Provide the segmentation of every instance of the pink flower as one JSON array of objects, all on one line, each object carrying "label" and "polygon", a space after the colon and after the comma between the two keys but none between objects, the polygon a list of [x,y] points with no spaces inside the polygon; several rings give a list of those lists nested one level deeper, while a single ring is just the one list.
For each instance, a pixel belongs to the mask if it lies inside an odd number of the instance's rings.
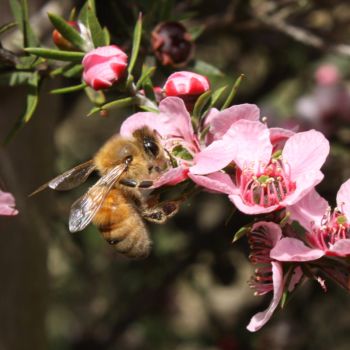
[{"label": "pink flower", "polygon": [[316,260],[324,256],[333,256],[344,257],[350,255],[350,178],[340,188],[337,195],[337,208],[332,212],[326,200],[324,199],[314,190],[308,193],[304,198],[294,205],[289,208],[291,220],[298,221],[307,231],[304,242],[296,238],[287,237],[282,239],[271,252],[272,257],[281,261],[309,261]]},{"label": "pink flower", "polygon": [[166,96],[176,96],[182,98],[184,101],[188,110],[190,111],[192,110],[197,99],[200,95],[210,89],[210,84],[208,80],[205,76],[191,72],[185,71],[180,71],[174,73],[170,75],[164,85],[164,89]]},{"label": "pink flower", "polygon": [[208,80],[205,76],[191,72],[187,71],[180,71],[174,73],[169,76],[164,86],[164,89],[167,96],[172,96],[195,95],[199,95],[209,90],[210,88],[210,84]]},{"label": "pink flower", "polygon": [[340,82],[341,80],[341,75],[338,68],[335,65],[331,64],[324,64],[320,66],[316,70],[315,74],[315,78],[318,85],[323,85],[325,86],[330,85],[334,85]]},{"label": "pink flower", "polygon": [[247,214],[258,214],[271,212],[284,207],[289,206],[297,202],[322,180],[323,176],[320,169],[329,152],[329,143],[321,133],[314,130],[286,136],[286,141],[277,152],[273,153],[274,146],[271,141],[272,133],[266,125],[257,121],[245,120],[239,120],[231,126],[223,137],[223,140],[230,139],[234,149],[232,158],[236,165],[236,177],[233,190],[229,197],[239,210]]},{"label": "pink flower", "polygon": [[270,256],[270,251],[279,242],[282,237],[281,228],[276,223],[270,222],[259,222],[254,224],[249,235],[249,242],[251,251],[250,258],[251,262],[256,266],[254,276],[250,282],[250,287],[255,289],[255,295],[263,295],[272,292],[273,296],[270,304],[266,310],[258,313],[252,317],[247,327],[249,331],[253,332],[257,331],[268,322],[279,303],[286,287],[291,292],[300,281],[303,274],[299,266],[290,272],[294,274],[288,280],[288,286],[286,286],[286,279],[283,275],[283,268],[282,263],[273,260]]},{"label": "pink flower", "polygon": [[14,208],[15,206],[15,200],[12,194],[10,193],[4,192],[0,190],[0,215],[12,216],[18,214],[18,211]]},{"label": "pink flower", "polygon": [[110,87],[120,79],[125,71],[127,66],[127,56],[117,45],[111,45],[109,46],[99,47],[87,53],[82,62],[84,68],[83,75],[83,80],[91,87],[96,90],[108,88]]},{"label": "pink flower", "polygon": [[[163,145],[172,155],[176,159],[177,167],[171,169],[161,177],[155,186],[160,186],[166,184],[176,184],[188,178],[190,178],[199,185],[211,190],[226,193],[231,193],[233,186],[232,181],[228,175],[218,171],[222,169],[231,162],[233,151],[231,139],[219,139],[208,143],[204,143],[199,134],[194,132],[189,113],[186,109],[183,101],[177,97],[168,97],[160,102],[159,109],[159,113],[144,112],[136,113],[125,120],[120,129],[120,134],[127,137],[131,136],[133,131],[143,126],[147,126],[157,131],[162,139]],[[242,113],[239,118],[244,118],[246,114]]]}]

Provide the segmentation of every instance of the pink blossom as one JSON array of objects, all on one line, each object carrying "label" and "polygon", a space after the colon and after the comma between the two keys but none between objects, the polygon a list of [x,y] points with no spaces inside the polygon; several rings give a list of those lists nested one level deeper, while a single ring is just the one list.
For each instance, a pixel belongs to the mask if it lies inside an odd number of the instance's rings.
[{"label": "pink blossom", "polygon": [[293,273],[288,280],[288,284],[286,287],[286,279],[283,274],[283,268],[282,263],[273,260],[270,256],[270,252],[280,240],[282,237],[281,227],[274,222],[261,222],[254,224],[249,235],[249,242],[251,251],[250,256],[251,262],[256,266],[254,276],[250,282],[250,287],[255,289],[255,295],[263,295],[272,292],[273,296],[269,306],[265,311],[255,314],[251,319],[247,327],[249,331],[253,332],[257,331],[268,322],[280,302],[285,287],[291,292],[300,281],[303,274],[300,268],[296,267],[291,273]]},{"label": "pink blossom", "polygon": [[340,188],[337,195],[337,206],[332,213],[327,201],[320,196],[315,190],[310,191],[304,198],[294,205],[289,208],[291,220],[298,221],[306,230],[305,243],[297,238],[286,237],[282,239],[271,252],[272,257],[281,261],[309,261],[316,260],[324,256],[333,256],[344,257],[350,255],[350,178]]},{"label": "pink blossom", "polygon": [[96,90],[108,88],[110,87],[121,78],[127,67],[127,56],[117,45],[111,45],[109,46],[99,47],[87,53],[82,62],[84,68],[83,75],[83,80],[91,87]]},{"label": "pink blossom", "polygon": [[222,140],[230,139],[234,149],[232,158],[236,165],[236,177],[233,190],[229,197],[239,210],[247,214],[256,214],[267,213],[293,204],[297,202],[322,180],[323,175],[320,170],[329,152],[329,143],[321,133],[314,130],[288,135],[284,144],[283,148],[273,153],[274,146],[271,141],[272,134],[265,124],[257,121],[247,120],[240,120],[231,125]]},{"label": "pink blossom", "polygon": [[17,209],[15,209],[15,200],[12,194],[7,192],[4,192],[0,190],[0,215],[4,215],[9,216],[17,215],[18,213]]},{"label": "pink blossom", "polygon": [[210,84],[208,80],[205,76],[195,73],[187,71],[179,71],[170,75],[167,80],[164,86],[164,89],[167,96],[199,95],[209,90],[210,88]]},{"label": "pink blossom", "polygon": [[[157,131],[161,137],[163,145],[172,155],[176,159],[177,167],[171,169],[161,177],[155,186],[160,186],[164,184],[176,184],[188,178],[190,178],[199,185],[211,190],[226,193],[231,193],[233,188],[233,184],[229,175],[218,171],[222,169],[230,163],[232,159],[233,149],[231,139],[217,139],[210,142],[202,141],[200,135],[194,132],[189,113],[186,109],[183,101],[177,97],[168,97],[160,102],[159,109],[159,113],[144,112],[136,113],[125,120],[121,127],[120,131],[121,135],[128,137],[132,135],[133,131],[143,126],[147,126]],[[236,116],[236,120],[243,118],[250,112],[249,107],[246,112]],[[225,111],[215,113],[227,113]],[[215,138],[215,130],[213,134]]]},{"label": "pink blossom", "polygon": [[339,83],[341,79],[341,75],[338,68],[335,65],[331,64],[324,64],[320,66],[316,70],[315,74],[315,78],[318,85],[325,85],[323,86],[329,85],[333,85]]}]

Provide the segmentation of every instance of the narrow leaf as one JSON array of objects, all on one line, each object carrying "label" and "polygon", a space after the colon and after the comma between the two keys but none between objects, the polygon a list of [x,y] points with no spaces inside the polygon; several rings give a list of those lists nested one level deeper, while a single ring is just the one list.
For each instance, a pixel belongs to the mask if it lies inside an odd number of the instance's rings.
[{"label": "narrow leaf", "polygon": [[7,136],[4,142],[6,145],[21,127],[30,121],[37,107],[39,99],[39,86],[41,81],[38,73],[34,73],[31,78],[29,82],[29,89],[26,101],[26,106],[24,111]]},{"label": "narrow leaf", "polygon": [[32,78],[33,74],[32,72],[27,72],[16,71],[12,72],[5,72],[0,74],[0,85],[9,86],[13,87],[14,86],[25,85],[29,83],[29,82]]},{"label": "narrow leaf", "polygon": [[228,85],[224,86],[215,91],[212,95],[211,103],[211,107],[214,107],[223,94],[226,91],[227,87],[227,86]]},{"label": "narrow leaf", "polygon": [[88,26],[90,30],[91,35],[94,46],[97,47],[108,45],[106,38],[105,33],[100,24],[97,18],[95,13],[90,6],[87,11],[87,16]]},{"label": "narrow leaf", "polygon": [[62,94],[69,93],[82,90],[87,86],[85,85],[87,84],[83,83],[82,84],[71,86],[63,88],[55,89],[50,91],[51,94]]},{"label": "narrow leaf", "polygon": [[11,22],[9,22],[4,24],[0,26],[0,35],[13,28],[17,25],[17,23],[13,21]]},{"label": "narrow leaf", "polygon": [[85,54],[86,53],[80,52],[68,51],[64,51],[52,49],[39,48],[29,47],[30,48],[25,48],[24,50],[29,53],[37,56],[46,58],[51,59],[64,61],[81,62]]},{"label": "narrow leaf", "polygon": [[196,60],[194,64],[193,70],[198,73],[205,76],[222,77],[225,75],[216,67],[204,61],[200,60]]},{"label": "narrow leaf", "polygon": [[156,67],[149,67],[143,66],[147,68],[143,69],[143,72],[141,76],[136,84],[136,88],[137,90],[141,88],[144,82],[152,76],[156,69]]},{"label": "narrow leaf", "polygon": [[251,226],[245,226],[241,227],[234,235],[234,239],[233,237],[232,243],[234,243],[244,236],[248,233],[250,232],[251,228]]},{"label": "narrow leaf", "polygon": [[105,94],[100,90],[95,90],[89,87],[85,87],[85,92],[90,101],[95,105],[99,106],[105,104],[106,102]]},{"label": "narrow leaf", "polygon": [[93,108],[88,114],[87,116],[91,116],[91,115],[104,110],[109,110],[126,107],[131,105],[133,104],[135,100],[134,97],[127,97],[125,98],[119,99],[108,103],[103,105],[103,106]]},{"label": "narrow leaf", "polygon": [[137,59],[140,46],[141,39],[142,33],[142,14],[140,13],[137,21],[135,26],[133,38],[132,52],[128,69],[129,74],[133,73],[132,72]]},{"label": "narrow leaf", "polygon": [[61,35],[70,42],[76,47],[83,51],[85,51],[85,44],[84,40],[76,29],[70,25],[68,23],[65,19],[60,16],[54,14],[48,13],[49,18],[54,27],[58,30]]},{"label": "narrow leaf", "polygon": [[243,75],[242,73],[236,80],[234,83],[230,93],[226,100],[221,109],[224,109],[230,106],[231,106],[233,100],[242,81],[245,77],[244,73]]},{"label": "narrow leaf", "polygon": [[194,106],[193,113],[193,117],[199,119],[202,111],[205,106],[209,100],[211,96],[211,91],[209,90],[207,91],[201,95],[200,96],[197,100]]}]

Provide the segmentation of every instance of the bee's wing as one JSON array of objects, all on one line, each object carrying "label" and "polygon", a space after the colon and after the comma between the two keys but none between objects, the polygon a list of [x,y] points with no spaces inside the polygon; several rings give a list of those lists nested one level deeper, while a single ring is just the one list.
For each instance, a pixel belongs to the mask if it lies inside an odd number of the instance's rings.
[{"label": "bee's wing", "polygon": [[107,195],[115,183],[124,172],[127,168],[127,164],[120,164],[115,167],[109,172],[98,180],[96,184],[91,187],[84,195],[74,202],[71,208],[69,222],[69,229],[71,233],[83,230],[92,220],[103,203]]},{"label": "bee's wing", "polygon": [[85,182],[88,177],[96,168],[92,159],[71,169],[56,177],[45,184],[39,187],[39,188],[29,195],[30,196],[34,195],[48,187],[60,191],[64,191],[72,189]]}]

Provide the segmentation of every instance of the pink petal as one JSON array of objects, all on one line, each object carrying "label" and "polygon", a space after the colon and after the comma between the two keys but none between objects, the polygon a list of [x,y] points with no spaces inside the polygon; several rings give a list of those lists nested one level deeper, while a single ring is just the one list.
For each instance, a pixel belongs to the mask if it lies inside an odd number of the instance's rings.
[{"label": "pink petal", "polygon": [[240,194],[237,193],[238,189],[236,187],[235,191],[236,193],[229,195],[229,199],[234,203],[237,208],[237,209],[246,214],[251,215],[267,213],[273,212],[280,207],[277,205],[266,207],[261,206],[254,204],[256,205],[246,205],[243,201],[240,195]]},{"label": "pink petal", "polygon": [[291,219],[299,222],[306,230],[311,231],[314,225],[321,227],[321,221],[326,212],[328,207],[328,202],[324,198],[319,195],[315,189],[313,189],[295,204],[291,206],[287,209],[290,214]]},{"label": "pink petal", "polygon": [[283,272],[282,265],[276,262],[272,262],[272,267],[273,289],[273,297],[271,303],[265,311],[257,313],[251,318],[250,322],[247,327],[248,330],[252,332],[258,331],[261,328],[268,322],[279,303],[283,293]]},{"label": "pink petal", "polygon": [[278,127],[274,128],[270,128],[270,140],[272,144],[274,147],[274,151],[278,149],[282,149],[285,143],[289,138],[295,134],[295,132],[291,130],[282,128],[276,128]]},{"label": "pink petal", "polygon": [[197,174],[202,175],[215,172],[224,168],[231,162],[233,158],[233,154],[235,146],[229,139],[221,140],[215,141],[208,146],[200,152],[195,155],[194,160],[194,165],[190,169],[191,174]]},{"label": "pink petal", "polygon": [[182,99],[177,97],[167,97],[161,101],[159,105],[160,115],[163,124],[167,125],[167,131],[169,136],[176,136],[184,138],[187,142],[193,142],[194,134],[190,116]]},{"label": "pink petal", "polygon": [[335,242],[335,243],[329,250],[334,253],[338,256],[344,257],[350,255],[350,239],[341,239]]},{"label": "pink petal", "polygon": [[336,198],[338,208],[342,210],[343,213],[347,218],[350,223],[350,179],[349,179],[344,183],[342,184],[337,194],[337,200]]},{"label": "pink petal", "polygon": [[148,112],[140,112],[132,115],[125,120],[122,124],[120,128],[120,135],[124,137],[131,137],[134,131],[141,128],[145,126],[149,127],[152,130],[156,130],[160,135],[164,135],[167,131],[167,127],[164,125],[160,119],[160,115],[156,113]]},{"label": "pink petal", "polygon": [[282,235],[281,227],[277,224],[273,222],[262,221],[255,223],[252,228],[252,231],[258,230],[260,231],[262,227],[265,235],[271,243],[272,246],[275,246],[277,242],[281,239]]},{"label": "pink petal", "polygon": [[260,118],[260,110],[256,105],[252,104],[239,104],[241,105],[236,105],[214,114],[214,116],[210,116],[211,127],[210,132],[215,135],[213,136],[217,139],[221,137],[226,133],[233,123],[237,122],[237,121],[242,119],[256,121]]},{"label": "pink petal", "polygon": [[284,148],[282,154],[284,161],[287,162],[291,169],[291,177],[293,181],[302,174],[308,173],[311,171],[319,170],[325,161],[329,151],[329,143],[322,133],[311,129],[310,131],[298,133],[292,136],[287,140]]},{"label": "pink petal", "polygon": [[283,206],[289,206],[293,205],[303,198],[306,194],[310,192],[315,186],[321,182],[324,177],[323,173],[318,170],[314,171],[310,170],[309,173],[304,173],[300,174],[296,181],[296,189],[289,195],[280,203]]},{"label": "pink petal", "polygon": [[188,177],[188,168],[183,167],[179,166],[180,167],[172,168],[165,173],[156,181],[155,182],[153,186],[155,188],[160,187],[164,185],[175,185],[187,179]]},{"label": "pink petal", "polygon": [[234,185],[229,175],[225,174],[226,173],[217,172],[204,176],[199,175],[195,175],[189,172],[188,175],[196,184],[205,188],[212,191],[229,194],[235,189]]},{"label": "pink petal", "polygon": [[270,161],[272,150],[269,131],[266,125],[258,121],[240,120],[233,124],[225,135],[223,139],[230,139],[235,149],[233,159],[241,169],[242,169],[248,166],[253,168],[255,171],[265,165]]},{"label": "pink petal", "polygon": [[18,214],[18,210],[14,208],[15,206],[15,200],[12,194],[7,192],[4,192],[0,190],[0,215],[4,215],[9,216],[16,215]]},{"label": "pink petal", "polygon": [[288,285],[288,291],[291,292],[292,292],[299,283],[301,280],[304,274],[300,266],[297,266],[294,270],[292,274],[291,278]]},{"label": "pink petal", "polygon": [[281,261],[286,261],[288,262],[293,261],[297,262],[310,261],[316,260],[320,258],[326,254],[323,250],[310,248],[308,247],[300,240],[293,238],[286,237],[281,239],[270,252],[270,257],[276,260]]}]

